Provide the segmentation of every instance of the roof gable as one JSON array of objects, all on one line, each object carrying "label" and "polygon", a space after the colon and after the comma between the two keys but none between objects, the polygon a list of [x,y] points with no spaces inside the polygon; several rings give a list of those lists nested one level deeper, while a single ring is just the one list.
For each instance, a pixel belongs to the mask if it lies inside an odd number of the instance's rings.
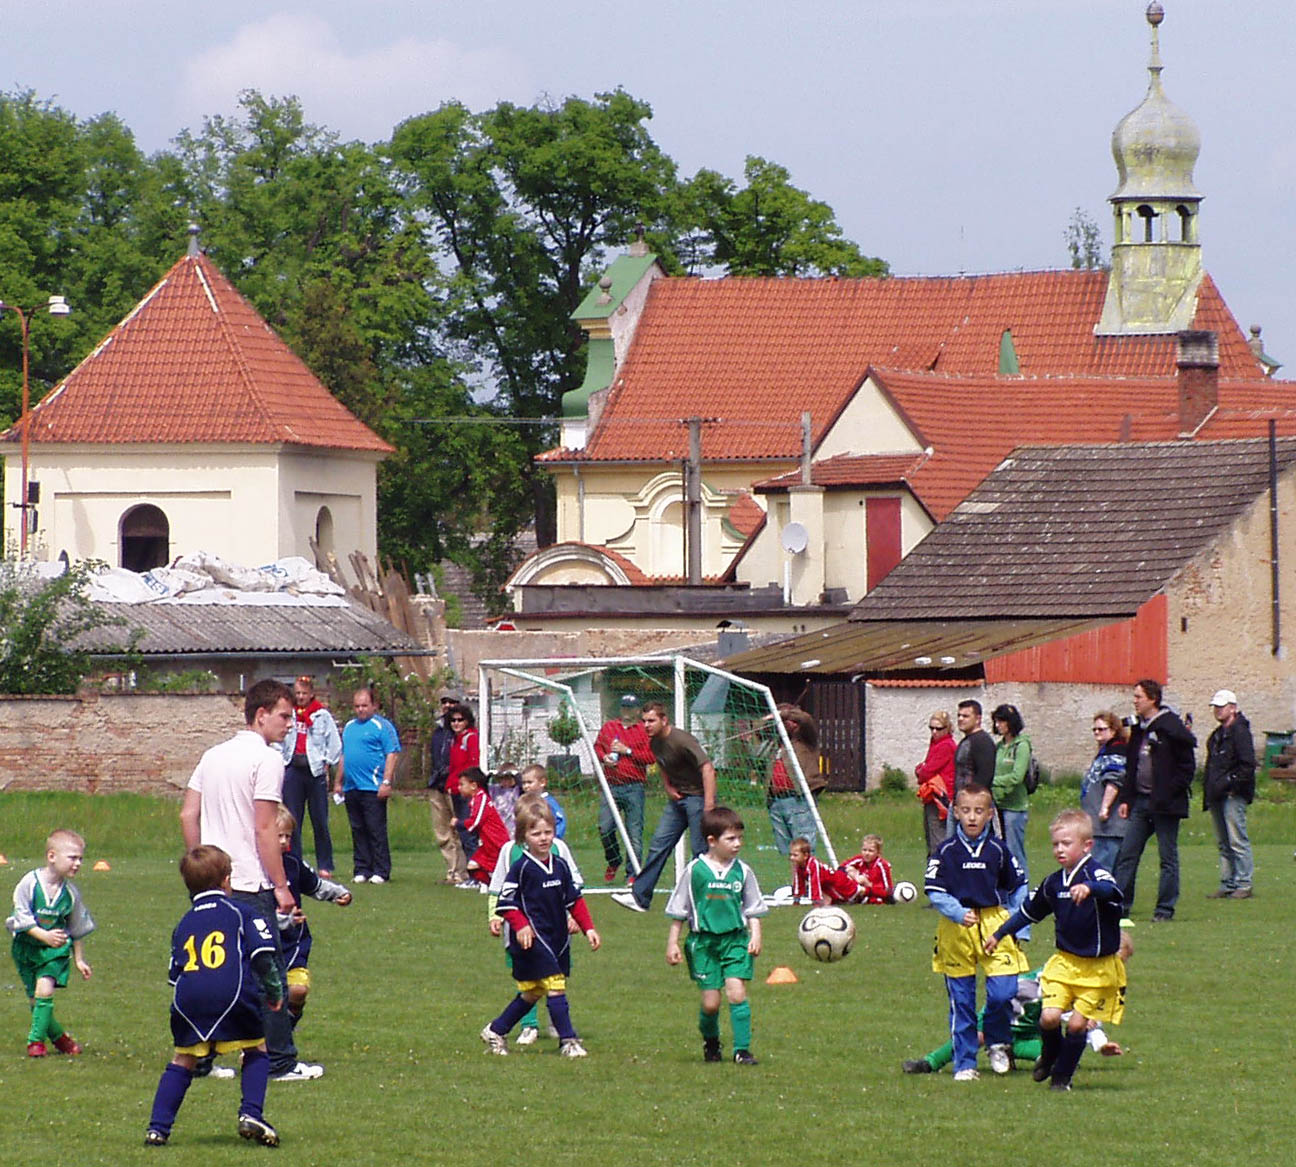
[{"label": "roof gable", "polygon": [[[88,443],[271,443],[388,453],[392,448],[349,412],[323,385],[205,256],[195,253],[179,260],[119,325],[31,412],[31,442]],[[15,425],[3,436],[10,441],[21,431]]]}]

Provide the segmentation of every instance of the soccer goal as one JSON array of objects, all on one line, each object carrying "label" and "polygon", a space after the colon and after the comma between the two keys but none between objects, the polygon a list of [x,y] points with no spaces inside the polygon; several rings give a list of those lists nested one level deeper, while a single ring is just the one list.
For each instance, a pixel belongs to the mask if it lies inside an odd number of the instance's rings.
[{"label": "soccer goal", "polygon": [[[794,783],[816,829],[815,853],[835,865],[837,858],[768,687],[681,655],[637,657],[489,660],[479,663],[479,727],[483,762],[493,772],[538,763],[549,769],[549,791],[560,800],[568,819],[568,839],[591,890],[603,885],[605,853],[597,826],[601,807],[609,810],[625,863],[612,887],[640,866],[624,819],[593,748],[601,726],[621,713],[623,696],[634,695],[642,705],[660,700],[671,713],[672,724],[694,735],[712,760],[717,776],[717,802],[739,811],[745,822],[744,859],[754,868],[766,893],[790,881],[786,859],[777,851],[766,801],[772,769],[780,761]],[[648,773],[642,844],[646,848],[659,819],[665,795],[654,766]],[[685,859],[682,842],[676,860]]]}]

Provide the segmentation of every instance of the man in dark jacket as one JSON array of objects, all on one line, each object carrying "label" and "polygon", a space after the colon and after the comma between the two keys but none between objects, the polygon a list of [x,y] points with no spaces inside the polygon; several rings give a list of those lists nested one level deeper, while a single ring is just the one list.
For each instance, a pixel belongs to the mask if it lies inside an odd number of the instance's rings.
[{"label": "man in dark jacket", "polygon": [[1195,737],[1173,711],[1161,708],[1162,688],[1156,680],[1144,679],[1135,684],[1132,701],[1137,720],[1131,730],[1125,779],[1119,796],[1118,813],[1130,823],[1116,860],[1114,876],[1122,890],[1127,912],[1133,908],[1137,870],[1148,839],[1156,834],[1160,872],[1153,922],[1171,921],[1179,894],[1178,832],[1180,820],[1189,816],[1189,791],[1195,770]]},{"label": "man in dark jacket", "polygon": [[[982,728],[982,707],[978,700],[969,699],[958,703],[956,719],[958,730],[963,735],[956,749],[954,790],[955,796],[971,781],[988,789],[992,786],[996,763],[996,747],[993,737]],[[946,818],[946,837],[953,836],[956,823],[955,817],[952,813]],[[991,832],[995,832],[995,819],[991,820]]]},{"label": "man in dark jacket", "polygon": [[1211,706],[1218,725],[1208,738],[1204,785],[1203,808],[1211,814],[1220,854],[1220,887],[1207,898],[1249,899],[1252,895],[1253,857],[1246,826],[1247,806],[1254,798],[1256,761],[1254,743],[1249,723],[1238,707],[1236,693],[1222,688],[1212,697]]}]

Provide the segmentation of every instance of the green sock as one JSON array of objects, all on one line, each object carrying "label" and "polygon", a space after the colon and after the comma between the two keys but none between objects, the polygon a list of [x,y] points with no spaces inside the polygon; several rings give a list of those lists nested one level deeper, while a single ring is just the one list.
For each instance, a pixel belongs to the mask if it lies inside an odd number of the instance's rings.
[{"label": "green sock", "polygon": [[699,1010],[699,1029],[704,1039],[718,1039],[720,1030],[718,1013],[708,1013],[704,1010]]},{"label": "green sock", "polygon": [[537,1000],[521,1020],[521,1027],[525,1028],[529,1027],[538,1029],[538,1010],[539,1000]]},{"label": "green sock", "polygon": [[53,1013],[51,1000],[51,1009],[47,1024],[47,1034],[50,1041],[55,1042],[64,1035],[64,1027],[58,1022]]},{"label": "green sock", "polygon": [[28,1037],[28,1042],[45,1042],[49,1032],[49,1026],[53,1011],[53,1003],[52,998],[42,998],[38,997],[33,1001],[31,1026]]},{"label": "green sock", "polygon": [[748,1000],[739,1003],[730,1005],[730,1014],[733,1033],[733,1050],[750,1050],[752,1036],[751,1013],[751,1008]]}]

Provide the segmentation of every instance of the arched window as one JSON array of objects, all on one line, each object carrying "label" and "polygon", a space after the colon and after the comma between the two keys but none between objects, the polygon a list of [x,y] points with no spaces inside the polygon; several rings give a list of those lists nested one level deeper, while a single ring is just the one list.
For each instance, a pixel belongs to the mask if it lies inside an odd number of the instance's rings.
[{"label": "arched window", "polygon": [[154,567],[165,566],[169,561],[169,523],[163,511],[152,504],[142,504],[129,509],[122,517],[120,525],[120,566],[134,572],[144,572]]},{"label": "arched window", "polygon": [[1142,204],[1137,207],[1136,212],[1143,220],[1143,242],[1156,242],[1156,221],[1159,215],[1150,205]]},{"label": "arched window", "polygon": [[326,555],[335,551],[334,530],[334,521],[330,509],[326,506],[322,506],[318,511],[315,524],[315,542],[316,548],[321,555]]},{"label": "arched window", "polygon": [[1192,213],[1186,205],[1178,204],[1175,209],[1179,224],[1179,241],[1187,243],[1193,241],[1193,234]]}]

